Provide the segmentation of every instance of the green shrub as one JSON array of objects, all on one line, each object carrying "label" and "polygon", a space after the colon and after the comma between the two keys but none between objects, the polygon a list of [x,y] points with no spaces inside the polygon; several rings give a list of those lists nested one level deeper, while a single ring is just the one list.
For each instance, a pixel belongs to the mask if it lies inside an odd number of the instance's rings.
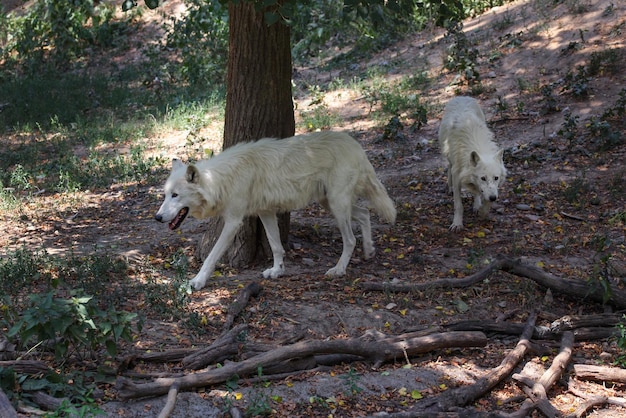
[{"label": "green shrub", "polygon": [[57,359],[62,359],[74,354],[82,356],[104,347],[109,355],[115,356],[117,352],[117,342],[121,339],[132,342],[132,321],[137,318],[137,314],[111,310],[107,311],[101,310],[92,296],[83,295],[74,290],[70,298],[61,298],[56,296],[56,289],[43,294],[28,295],[29,305],[21,314],[20,319],[10,329],[7,335],[10,338],[18,336],[21,344],[26,348],[30,349],[43,344],[51,344]]}]

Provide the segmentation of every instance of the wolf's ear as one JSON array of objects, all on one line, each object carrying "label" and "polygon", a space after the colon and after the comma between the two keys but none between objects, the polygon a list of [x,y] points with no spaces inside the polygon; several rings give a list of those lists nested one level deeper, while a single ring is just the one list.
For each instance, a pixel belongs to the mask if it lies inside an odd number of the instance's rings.
[{"label": "wolf's ear", "polygon": [[496,155],[496,158],[501,162],[499,163],[503,163],[503,151],[505,150],[501,149],[500,149]]},{"label": "wolf's ear", "polygon": [[480,161],[480,157],[479,155],[476,151],[472,151],[470,156],[470,160],[473,167],[476,167]]},{"label": "wolf's ear", "polygon": [[172,170],[174,170],[182,167],[185,165],[181,160],[177,158],[173,158],[172,161]]},{"label": "wolf's ear", "polygon": [[199,176],[200,178],[199,172],[195,166],[190,164],[187,168],[186,175],[187,182],[192,183],[198,183],[199,181]]}]

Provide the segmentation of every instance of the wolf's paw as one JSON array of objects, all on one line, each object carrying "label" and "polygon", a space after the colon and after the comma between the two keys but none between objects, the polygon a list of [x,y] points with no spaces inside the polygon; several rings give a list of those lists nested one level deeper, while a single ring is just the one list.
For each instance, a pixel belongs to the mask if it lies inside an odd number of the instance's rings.
[{"label": "wolf's paw", "polygon": [[489,217],[489,213],[491,208],[491,204],[489,203],[484,203],[483,205],[476,209],[475,208],[475,212],[479,217],[484,219]]},{"label": "wolf's paw", "polygon": [[450,231],[453,232],[457,233],[463,230],[463,224],[457,224],[453,223],[449,228]]},{"label": "wolf's paw", "polygon": [[284,269],[281,265],[281,267],[272,267],[274,268],[267,269],[263,272],[263,276],[265,279],[270,278],[274,279],[279,277],[283,275],[284,273]]},{"label": "wolf's paw", "polygon": [[347,269],[336,266],[326,271],[325,275],[329,277],[340,277],[345,276],[346,272],[346,270]]},{"label": "wolf's paw", "polygon": [[199,276],[201,275],[198,275],[191,280],[190,279],[190,284],[195,290],[199,290],[203,288],[206,284],[206,278],[202,277]]},{"label": "wolf's paw", "polygon": [[373,248],[364,249],[364,259],[366,259],[367,260],[372,258],[375,254],[375,248],[371,247]]}]

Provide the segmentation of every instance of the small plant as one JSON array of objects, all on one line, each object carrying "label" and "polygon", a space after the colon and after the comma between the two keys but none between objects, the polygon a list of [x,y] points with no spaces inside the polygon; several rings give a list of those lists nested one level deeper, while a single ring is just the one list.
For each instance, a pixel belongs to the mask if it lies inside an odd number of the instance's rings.
[{"label": "small plant", "polygon": [[565,120],[557,132],[557,134],[569,141],[570,145],[572,145],[577,137],[578,131],[579,116],[572,115],[570,111],[565,114]]},{"label": "small plant", "polygon": [[598,149],[606,151],[621,145],[622,141],[622,134],[618,129],[614,129],[609,122],[595,116],[592,116],[584,123],[590,135],[598,144]]},{"label": "small plant", "polygon": [[[225,73],[228,50],[228,29],[227,8],[223,7],[217,0],[184,0],[188,12],[182,17],[173,17],[165,26],[167,40],[164,49],[180,51],[182,61],[169,64],[169,71],[197,86],[204,86],[224,82]],[[158,60],[163,54],[155,50],[152,55]]]},{"label": "small plant", "polygon": [[348,396],[352,396],[357,395],[363,391],[363,388],[358,385],[361,377],[352,366],[346,374],[341,376],[341,379],[344,381],[345,389],[344,393]]},{"label": "small plant", "polygon": [[622,322],[618,323],[616,326],[619,332],[619,334],[616,339],[616,343],[618,348],[623,352],[617,356],[616,361],[617,365],[623,368],[626,367],[626,315],[622,315]]},{"label": "small plant", "polygon": [[540,92],[542,96],[541,101],[543,105],[542,108],[543,113],[546,114],[555,112],[559,110],[558,102],[554,94],[554,85],[542,85],[540,88]]},{"label": "small plant", "polygon": [[601,75],[613,74],[619,71],[621,60],[621,52],[613,48],[610,48],[605,50],[592,52],[587,67],[587,74],[591,77]]},{"label": "small plant", "polygon": [[587,97],[589,93],[589,78],[587,70],[584,66],[578,66],[575,74],[571,71],[568,72],[564,78],[564,84],[561,91],[570,91],[574,97],[579,98]]},{"label": "small plant", "polygon": [[302,122],[307,130],[311,132],[319,130],[329,129],[337,124],[338,116],[330,110],[326,104],[321,104],[308,111],[301,111]]},{"label": "small plant", "polygon": [[452,22],[446,27],[447,31],[443,39],[450,42],[444,62],[444,67],[451,71],[458,72],[469,85],[477,84],[480,79],[480,75],[477,69],[479,52],[477,48],[473,47],[470,41],[462,30],[463,26],[461,22]]},{"label": "small plant", "polygon": [[587,195],[590,193],[591,187],[587,181],[586,182],[585,173],[583,172],[581,176],[576,178],[567,186],[563,192],[564,198],[571,204],[583,206]]},{"label": "small plant", "polygon": [[7,336],[12,337],[19,336],[20,343],[31,350],[38,346],[50,344],[54,351],[57,359],[63,359],[73,354],[82,356],[104,346],[109,355],[114,356],[117,352],[117,342],[121,339],[128,341],[132,340],[131,322],[136,319],[137,314],[115,311],[102,311],[97,305],[93,297],[82,295],[74,291],[70,298],[61,298],[56,295],[56,290],[52,290],[44,294],[34,294],[29,296],[30,306],[21,313],[20,318],[10,329]]},{"label": "small plant", "polygon": [[383,130],[383,134],[382,136],[383,140],[393,140],[391,141],[399,140],[403,140],[406,138],[402,132],[404,127],[398,116],[393,116],[385,126]]},{"label": "small plant", "polygon": [[618,119],[626,115],[626,88],[622,88],[618,96],[619,96],[617,100],[614,105],[605,111],[602,116],[602,120],[614,119]]}]

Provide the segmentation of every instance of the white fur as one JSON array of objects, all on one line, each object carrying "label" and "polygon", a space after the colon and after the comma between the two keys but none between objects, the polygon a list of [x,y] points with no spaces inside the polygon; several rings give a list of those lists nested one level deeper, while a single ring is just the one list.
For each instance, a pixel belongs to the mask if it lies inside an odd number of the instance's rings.
[{"label": "white fur", "polygon": [[457,232],[463,229],[463,210],[461,194],[462,187],[472,194],[474,199],[473,210],[483,217],[487,216],[493,201],[498,198],[498,189],[505,179],[506,171],[503,162],[503,150],[499,148],[493,140],[493,134],[486,125],[484,115],[477,101],[469,97],[455,97],[449,101],[445,108],[439,131],[439,140],[441,152],[447,159],[449,163],[448,174],[448,188],[453,193],[454,205],[454,219],[450,227],[451,231]]},{"label": "white fur", "polygon": [[238,144],[225,150],[213,158],[188,166],[175,159],[171,173],[164,186],[165,199],[155,217],[159,222],[170,222],[170,229],[176,229],[186,214],[185,207],[196,219],[220,215],[224,220],[224,229],[191,284],[196,289],[202,289],[213,273],[216,264],[230,244],[246,216],[258,215],[263,223],[273,254],[273,267],[262,272],[265,278],[276,278],[284,273],[284,250],[281,244],[276,214],[303,207],[316,200],[330,210],[337,221],[343,239],[343,252],[336,266],[327,271],[328,276],[343,276],[356,244],[351,224],[351,218],[359,222],[363,236],[364,257],[371,258],[375,252],[372,239],[369,210],[355,204],[358,197],[366,198],[376,211],[388,222],[395,223],[396,210],[384,187],[378,179],[361,146],[348,134],[337,132],[319,132],[279,140],[267,138],[254,142]]}]

